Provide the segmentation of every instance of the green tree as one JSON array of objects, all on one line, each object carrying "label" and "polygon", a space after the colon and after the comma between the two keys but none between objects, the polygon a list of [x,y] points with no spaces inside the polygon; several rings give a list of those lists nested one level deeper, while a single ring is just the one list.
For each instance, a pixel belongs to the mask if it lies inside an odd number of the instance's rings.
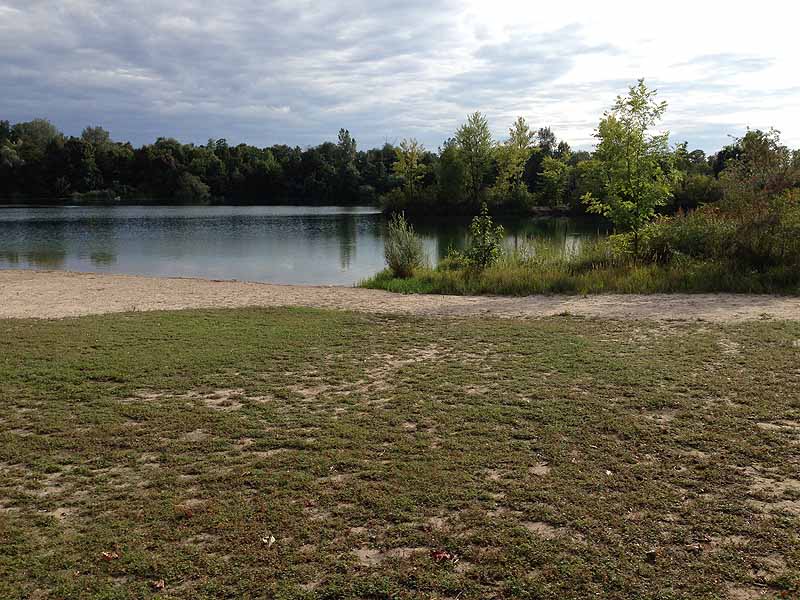
[{"label": "green tree", "polygon": [[88,126],[81,132],[81,139],[95,147],[97,149],[103,149],[111,144],[111,138],[109,132],[102,127],[98,126]]},{"label": "green tree", "polygon": [[415,139],[403,139],[398,148],[395,149],[396,157],[396,161],[393,166],[394,172],[402,178],[404,189],[406,196],[409,201],[413,201],[418,193],[420,186],[425,174],[426,168],[422,161],[425,151],[424,146]]},{"label": "green tree", "polygon": [[444,142],[439,151],[439,158],[435,169],[438,191],[438,205],[442,207],[456,207],[465,200],[466,180],[466,168],[459,149],[454,139],[450,138]]},{"label": "green tree", "polygon": [[494,225],[487,206],[484,202],[479,215],[475,216],[470,226],[470,242],[465,254],[467,260],[472,267],[481,270],[485,269],[498,261],[502,253],[502,243],[504,236],[504,228],[500,225]]},{"label": "green tree", "polygon": [[759,130],[748,131],[743,138],[736,140],[737,151],[738,156],[729,160],[727,165],[720,177],[727,209],[736,212],[748,212],[757,211],[766,200],[794,188],[800,187],[800,151],[793,151],[781,143],[779,131],[772,129],[766,132]]},{"label": "green tree", "polygon": [[522,188],[527,189],[524,179],[524,172],[525,166],[533,151],[533,141],[536,135],[532,131],[523,117],[519,117],[509,130],[509,136],[508,140],[496,148],[496,152],[498,173],[494,188],[499,195],[509,196]]},{"label": "green tree", "polygon": [[177,188],[174,195],[176,199],[185,204],[199,204],[208,202],[210,198],[210,192],[209,187],[196,176],[184,171],[178,179]]},{"label": "green tree", "polygon": [[479,111],[468,116],[467,121],[456,131],[455,140],[466,169],[466,190],[469,198],[473,204],[477,205],[484,180],[490,164],[492,152],[492,139],[487,120]]},{"label": "green tree", "polygon": [[556,206],[563,205],[566,200],[566,193],[570,179],[571,172],[572,168],[565,162],[549,156],[545,156],[542,162],[542,171],[540,172],[541,188],[539,194],[542,199],[546,200],[550,206]]},{"label": "green tree", "polygon": [[594,155],[603,185],[603,197],[598,197],[589,192],[582,198],[589,212],[601,214],[610,219],[616,227],[632,233],[634,255],[638,255],[641,229],[653,218],[657,207],[664,205],[671,196],[671,183],[673,178],[667,133],[652,134],[651,130],[661,119],[667,108],[666,102],[656,102],[656,91],[648,89],[643,80],[639,80],[638,84],[630,87],[627,97],[618,97],[610,113],[606,113],[600,122],[595,136],[599,141]]},{"label": "green tree", "polygon": [[29,122],[19,123],[14,126],[12,133],[18,141],[18,153],[20,158],[26,162],[34,162],[41,161],[45,156],[48,145],[52,142],[63,138],[63,136],[53,124],[44,119],[35,119]]},{"label": "green tree", "polygon": [[0,145],[6,142],[10,142],[14,141],[12,138],[12,128],[10,122],[7,120],[0,120]]},{"label": "green tree", "polygon": [[336,156],[335,160],[336,176],[335,185],[337,201],[347,203],[353,203],[358,197],[359,174],[356,161],[357,157],[357,145],[355,140],[347,129],[340,129],[338,136],[338,143],[336,147]]}]

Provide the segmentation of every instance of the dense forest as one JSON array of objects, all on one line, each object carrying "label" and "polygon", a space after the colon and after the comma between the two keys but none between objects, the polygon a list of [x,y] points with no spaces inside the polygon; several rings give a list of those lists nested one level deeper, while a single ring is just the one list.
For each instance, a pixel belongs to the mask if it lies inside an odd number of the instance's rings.
[{"label": "dense forest", "polygon": [[[409,213],[443,215],[474,214],[484,201],[496,213],[529,213],[542,207],[576,213],[586,210],[580,199],[588,193],[600,194],[601,187],[593,153],[573,150],[547,127],[532,129],[522,117],[511,126],[507,140],[494,141],[485,116],[475,112],[435,153],[412,139],[374,149],[360,151],[347,129],[340,130],[337,143],[327,142],[305,149],[283,145],[260,148],[244,144],[230,146],[225,139],[209,140],[206,145],[184,144],[167,137],[137,148],[126,142],[115,142],[102,127],[87,127],[79,137],[65,136],[49,121],[41,119],[13,124],[0,120],[0,198],[4,203],[25,204],[96,203],[382,205],[387,211],[404,210]],[[737,142],[708,157],[702,150],[689,150],[685,143],[671,149],[670,159],[683,176],[675,179],[671,204],[662,210],[688,209],[720,197],[719,172],[740,151]]]}]

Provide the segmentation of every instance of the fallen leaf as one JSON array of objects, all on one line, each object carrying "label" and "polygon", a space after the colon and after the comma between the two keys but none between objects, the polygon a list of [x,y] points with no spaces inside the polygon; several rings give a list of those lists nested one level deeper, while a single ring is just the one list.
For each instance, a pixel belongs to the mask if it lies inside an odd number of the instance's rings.
[{"label": "fallen leaf", "polygon": [[445,550],[431,550],[431,558],[437,562],[454,560],[456,558],[451,553]]},{"label": "fallen leaf", "polygon": [[109,552],[102,552],[102,558],[107,561],[110,561],[115,560],[120,558],[120,555],[115,551],[111,551]]},{"label": "fallen leaf", "polygon": [[154,590],[164,590],[166,586],[164,579],[159,579],[161,580],[153,581],[151,584]]}]

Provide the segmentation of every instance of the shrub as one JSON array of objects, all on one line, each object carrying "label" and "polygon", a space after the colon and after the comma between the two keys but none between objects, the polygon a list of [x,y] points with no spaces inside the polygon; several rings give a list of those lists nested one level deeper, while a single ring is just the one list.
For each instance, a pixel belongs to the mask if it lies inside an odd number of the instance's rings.
[{"label": "shrub", "polygon": [[[707,206],[687,214],[679,214],[674,217],[663,217],[645,227],[642,232],[639,257],[647,262],[667,263],[682,255],[698,259],[732,261],[740,266],[763,271],[776,266],[800,266],[800,192],[793,190],[754,203],[748,211],[730,211],[727,207]],[[613,236],[616,243],[625,242],[625,236]]]},{"label": "shrub", "polygon": [[472,267],[482,270],[496,263],[502,253],[502,242],[504,234],[503,226],[495,226],[489,213],[487,205],[483,203],[480,214],[474,218],[470,226],[470,244],[465,253],[466,258]]},{"label": "shrub", "polygon": [[469,267],[469,262],[464,254],[452,247],[449,247],[444,258],[440,260],[436,268],[442,271],[456,271],[463,270]]},{"label": "shrub", "polygon": [[406,197],[401,188],[394,188],[380,197],[380,206],[383,212],[386,213],[393,214],[402,212],[406,207]]},{"label": "shrub", "polygon": [[790,190],[781,194],[768,198],[752,209],[744,218],[740,218],[736,232],[732,239],[731,248],[737,259],[761,270],[774,266],[800,266],[800,190]]},{"label": "shrub", "polygon": [[715,208],[707,207],[687,214],[680,213],[674,217],[662,217],[651,223],[643,230],[639,257],[648,262],[656,262],[665,263],[680,255],[698,258],[725,258],[732,238],[736,229],[735,223]]},{"label": "shrub", "polygon": [[426,256],[422,241],[414,232],[413,228],[406,220],[403,213],[396,213],[389,221],[387,235],[385,242],[384,253],[387,264],[395,277],[404,278],[411,277],[416,269],[426,265]]}]

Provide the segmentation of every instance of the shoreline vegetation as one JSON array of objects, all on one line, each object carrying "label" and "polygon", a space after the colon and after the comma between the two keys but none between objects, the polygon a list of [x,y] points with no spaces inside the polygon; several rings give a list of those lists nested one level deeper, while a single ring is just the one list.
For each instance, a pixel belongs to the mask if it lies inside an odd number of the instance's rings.
[{"label": "shoreline vegetation", "polygon": [[[750,131],[729,148],[726,163],[716,179],[718,198],[704,197],[693,209],[664,214],[664,209],[676,200],[676,190],[690,181],[683,166],[687,158],[684,147],[670,148],[667,134],[656,129],[667,108],[641,80],[603,116],[596,131],[597,147],[589,167],[597,186],[580,197],[585,210],[611,221],[615,232],[604,240],[585,244],[569,255],[536,241],[510,251],[502,247],[503,230],[493,222],[490,212],[491,189],[474,197],[483,200],[482,211],[472,222],[469,247],[463,252],[453,250],[435,267],[425,264],[410,226],[400,214],[389,229],[386,245],[388,269],[361,283],[363,287],[408,293],[525,295],[544,293],[581,293],[732,292],[800,294],[800,152],[781,145],[778,131]],[[485,123],[475,116],[462,129],[473,129],[473,139]],[[414,177],[409,167],[405,195],[410,199]],[[390,255],[407,257],[405,264],[390,260]],[[519,137],[512,128],[510,141]],[[526,189],[518,182],[520,194]]]}]

